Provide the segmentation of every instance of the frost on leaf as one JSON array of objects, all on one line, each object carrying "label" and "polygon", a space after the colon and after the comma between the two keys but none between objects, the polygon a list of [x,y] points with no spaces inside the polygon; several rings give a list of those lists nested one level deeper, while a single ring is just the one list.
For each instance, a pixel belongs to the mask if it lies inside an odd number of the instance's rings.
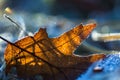
[{"label": "frost on leaf", "polygon": [[49,38],[47,33],[46,30],[47,29],[40,28],[40,30],[33,36],[29,36],[22,39],[12,44],[10,43],[9,42],[5,51],[4,57],[6,62],[6,73],[9,73],[9,71],[12,67],[16,67],[17,73],[19,77],[26,78],[41,74],[43,76],[44,80],[74,80],[76,77],[77,76],[87,69],[92,63],[104,57],[104,54],[96,54],[84,57],[82,56],[75,55],[73,52],[82,41],[87,38],[87,37],[94,28],[95,28],[96,24],[91,23],[83,26],[82,24],[77,26],[69,31],[64,33],[60,36],[55,38]]}]

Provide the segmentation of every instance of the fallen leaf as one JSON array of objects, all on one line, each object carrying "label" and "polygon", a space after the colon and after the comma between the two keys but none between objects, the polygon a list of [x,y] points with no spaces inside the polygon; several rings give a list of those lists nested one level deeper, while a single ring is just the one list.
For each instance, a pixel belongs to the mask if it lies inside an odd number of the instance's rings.
[{"label": "fallen leaf", "polygon": [[17,72],[18,76],[23,78],[26,79],[39,74],[43,76],[44,80],[74,80],[76,77],[78,75],[84,71],[94,62],[104,57],[106,55],[102,54],[97,54],[85,57],[73,54],[73,52],[76,48],[83,40],[87,38],[87,37],[94,28],[95,28],[96,24],[91,23],[83,26],[82,24],[77,26],[71,30],[67,32],[66,32],[59,37],[55,38],[49,38],[47,33],[46,30],[47,29],[40,28],[40,30],[33,36],[29,36],[17,41],[18,42],[12,43],[9,42],[6,48],[4,56],[6,63],[6,73],[9,73],[9,71],[12,67],[16,67]]}]

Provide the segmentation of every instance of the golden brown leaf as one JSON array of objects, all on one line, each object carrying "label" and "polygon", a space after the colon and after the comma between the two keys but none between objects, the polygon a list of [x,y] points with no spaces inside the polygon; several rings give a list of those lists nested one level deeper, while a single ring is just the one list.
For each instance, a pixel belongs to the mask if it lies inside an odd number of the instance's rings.
[{"label": "golden brown leaf", "polygon": [[[94,55],[89,56],[85,57],[80,56],[73,54],[73,52],[78,45],[85,39],[87,38],[87,37],[94,28],[95,28],[96,24],[91,23],[84,26],[82,24],[77,26],[71,30],[63,34],[59,37],[55,38],[49,38],[47,33],[46,30],[41,28],[33,37],[31,36],[26,37],[12,44],[13,43],[9,43],[6,48],[4,57],[6,62],[7,67],[6,68],[6,72],[8,73],[11,68],[12,67],[16,67],[17,73],[19,77],[21,77],[25,78],[40,74],[43,75],[45,80],[68,80],[74,80],[77,75],[81,73],[88,68],[90,64],[104,57],[105,56],[104,54]],[[60,77],[59,79],[57,78]],[[51,77],[53,78],[50,78]]]}]

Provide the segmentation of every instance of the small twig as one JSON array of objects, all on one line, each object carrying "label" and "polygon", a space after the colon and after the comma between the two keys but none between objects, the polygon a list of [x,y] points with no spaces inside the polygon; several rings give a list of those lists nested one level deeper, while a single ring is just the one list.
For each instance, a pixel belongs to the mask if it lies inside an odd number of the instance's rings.
[{"label": "small twig", "polygon": [[99,33],[96,31],[95,31],[92,33],[93,37],[92,35],[93,40],[98,41],[102,41],[106,42],[113,41],[120,40],[120,33],[107,33],[105,34]]},{"label": "small twig", "polygon": [[6,66],[5,61],[0,68],[0,72],[2,72],[5,68]]},{"label": "small twig", "polygon": [[3,16],[11,22],[16,25],[17,28],[23,31],[25,31],[23,32],[27,35],[29,35],[28,32],[23,29],[18,23],[8,16],[9,15],[4,14]]}]

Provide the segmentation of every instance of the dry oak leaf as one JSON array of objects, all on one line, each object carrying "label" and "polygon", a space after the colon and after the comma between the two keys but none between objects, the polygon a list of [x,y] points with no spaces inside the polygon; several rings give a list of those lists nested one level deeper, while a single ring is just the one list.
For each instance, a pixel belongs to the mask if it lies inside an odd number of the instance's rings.
[{"label": "dry oak leaf", "polygon": [[87,37],[94,28],[95,28],[96,24],[92,23],[90,24],[84,25],[84,26],[81,24],[77,26],[71,30],[67,32],[66,32],[59,37],[55,38],[49,38],[47,33],[46,30],[47,29],[40,28],[40,30],[33,36],[29,36],[17,41],[18,42],[12,43],[8,43],[7,47],[5,51],[4,57],[6,62],[6,73],[9,73],[9,71],[12,67],[16,67],[17,74],[18,76],[23,78],[26,79],[39,74],[43,76],[44,80],[74,80],[78,75],[84,71],[94,62],[104,57],[106,55],[102,54],[96,54],[88,56],[80,56],[73,54],[73,52],[75,49],[83,40],[87,38]]}]

